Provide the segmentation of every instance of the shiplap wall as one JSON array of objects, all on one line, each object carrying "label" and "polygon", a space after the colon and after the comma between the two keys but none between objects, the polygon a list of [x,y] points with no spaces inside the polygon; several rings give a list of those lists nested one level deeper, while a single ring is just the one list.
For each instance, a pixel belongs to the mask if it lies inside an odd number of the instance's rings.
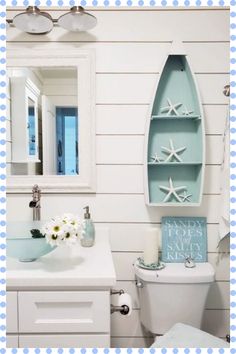
[{"label": "shiplap wall", "polygon": [[[12,28],[8,32],[8,47],[53,48],[75,49],[93,48],[96,52],[96,132],[97,194],[49,195],[42,196],[42,218],[68,211],[82,215],[82,207],[87,204],[91,206],[92,217],[97,224],[110,226],[113,257],[117,275],[117,288],[122,287],[132,295],[134,302],[134,311],[129,318],[116,314],[112,314],[112,346],[121,347],[137,347],[148,346],[151,342],[150,335],[141,327],[139,319],[139,301],[134,283],[133,262],[142,252],[146,228],[150,225],[160,225],[161,217],[166,215],[181,216],[206,216],[208,221],[208,242],[209,260],[216,269],[216,282],[210,291],[205,312],[203,329],[219,337],[224,337],[229,331],[229,250],[227,242],[217,249],[220,193],[220,165],[222,157],[222,134],[225,122],[228,100],[222,93],[223,86],[229,82],[229,10],[225,8],[197,9],[155,9],[141,10],[124,9],[91,11],[98,19],[98,26],[88,33],[68,33],[60,28],[54,28],[52,32],[44,36],[30,36]],[[193,67],[199,87],[206,119],[206,172],[203,201],[199,208],[150,208],[145,205],[143,190],[143,152],[144,130],[148,110],[162,63],[170,48],[171,41],[177,38],[183,41]],[[8,195],[8,220],[26,220],[31,218],[31,212],[28,207],[29,195],[12,195]],[[58,18],[63,12],[62,10],[50,12],[54,18]],[[8,18],[12,18],[16,12],[8,11]]]}]

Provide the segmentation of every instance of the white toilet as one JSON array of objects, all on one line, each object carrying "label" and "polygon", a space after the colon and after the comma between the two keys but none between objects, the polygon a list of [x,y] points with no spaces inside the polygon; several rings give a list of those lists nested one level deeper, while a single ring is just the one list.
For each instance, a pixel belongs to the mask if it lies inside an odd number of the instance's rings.
[{"label": "white toilet", "polygon": [[211,285],[214,281],[215,272],[211,264],[207,263],[197,263],[195,268],[186,268],[184,263],[167,263],[164,269],[156,271],[141,269],[136,263],[134,266],[136,277],[136,283],[139,289],[139,293],[141,313],[141,322],[149,331],[155,335],[166,333],[172,326],[179,322],[192,326],[196,328],[201,328],[203,315],[207,296]]}]

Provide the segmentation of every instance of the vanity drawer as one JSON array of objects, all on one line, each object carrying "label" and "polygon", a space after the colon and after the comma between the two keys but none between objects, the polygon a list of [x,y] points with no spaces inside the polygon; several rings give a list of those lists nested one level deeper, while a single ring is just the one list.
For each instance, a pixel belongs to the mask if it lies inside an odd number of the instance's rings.
[{"label": "vanity drawer", "polygon": [[84,333],[88,332],[91,333],[98,332],[103,333],[110,332],[110,295],[108,291],[92,291],[66,292],[19,292],[18,296],[19,306],[19,332],[24,333],[39,333],[44,332],[51,333],[55,332],[60,333],[77,333],[79,332]]},{"label": "vanity drawer", "polygon": [[64,348],[110,348],[110,335],[106,334],[87,334],[79,335],[75,334],[59,335],[46,335],[20,335],[19,340],[19,348],[36,348],[34,347],[42,348],[48,348],[46,347],[57,348],[59,347]]},{"label": "vanity drawer", "polygon": [[6,322],[7,332],[10,333],[15,333],[18,331],[17,318],[17,292],[12,292],[8,291],[7,294],[6,298],[7,298],[6,317]]}]

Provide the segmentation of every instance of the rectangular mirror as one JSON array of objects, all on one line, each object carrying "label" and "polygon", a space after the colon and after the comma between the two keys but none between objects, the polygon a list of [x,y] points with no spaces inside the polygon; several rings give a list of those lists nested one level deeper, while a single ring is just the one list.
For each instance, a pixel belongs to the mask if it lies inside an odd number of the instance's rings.
[{"label": "rectangular mirror", "polygon": [[50,191],[63,190],[67,191],[74,190],[87,192],[94,191],[95,143],[94,114],[95,103],[94,99],[95,81],[95,71],[93,65],[93,56],[90,52],[78,51],[77,58],[70,54],[56,55],[55,51],[37,52],[44,56],[37,57],[35,52],[27,50],[29,57],[11,49],[8,54],[7,73],[9,84],[9,105],[10,109],[8,115],[10,131],[7,133],[10,137],[8,151],[12,151],[7,160],[8,187],[9,191],[31,190],[32,185],[36,183]]}]

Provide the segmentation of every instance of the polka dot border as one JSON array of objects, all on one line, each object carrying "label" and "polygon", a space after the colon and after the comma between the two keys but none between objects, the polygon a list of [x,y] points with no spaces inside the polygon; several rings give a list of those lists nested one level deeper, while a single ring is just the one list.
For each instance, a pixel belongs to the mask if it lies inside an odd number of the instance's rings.
[{"label": "polka dot border", "polygon": [[236,187],[235,183],[236,175],[236,118],[235,114],[236,106],[236,81],[235,77],[236,73],[236,0],[227,1],[221,0],[82,0],[78,1],[70,0],[37,0],[33,1],[23,0],[0,0],[0,103],[0,205],[0,313],[0,354],[10,353],[13,354],[33,354],[55,354],[109,354],[111,353],[118,354],[122,353],[127,354],[163,354],[168,353],[179,354],[190,354],[194,353],[198,354],[225,353],[236,353],[234,346],[236,342],[236,314],[232,310],[230,317],[231,341],[231,349],[195,348],[176,348],[170,349],[164,348],[160,349],[150,348],[80,348],[6,348],[6,250],[5,242],[6,234],[6,104],[4,103],[6,96],[6,6],[25,6],[32,5],[48,7],[54,6],[65,7],[70,7],[76,5],[105,8],[110,6],[119,7],[130,7],[134,6],[145,7],[163,7],[171,6],[175,8],[179,6],[183,6],[187,7],[192,6],[197,7],[210,6],[230,6],[230,73],[231,77],[230,81],[231,85],[230,122],[231,135],[230,146],[231,149],[230,158],[231,173],[230,171],[231,184],[230,191],[231,238],[230,245],[231,251],[230,264],[231,276],[230,280],[231,286],[231,303],[230,301],[231,311],[236,305],[236,245],[235,241],[236,235]]}]

